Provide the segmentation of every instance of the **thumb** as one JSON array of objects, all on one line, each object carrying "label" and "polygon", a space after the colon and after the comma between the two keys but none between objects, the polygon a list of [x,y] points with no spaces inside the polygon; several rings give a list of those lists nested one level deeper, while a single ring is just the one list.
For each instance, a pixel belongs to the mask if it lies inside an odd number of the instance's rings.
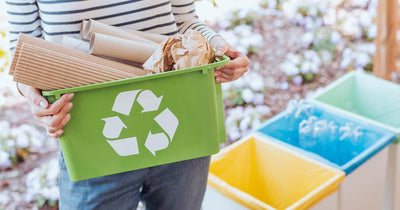
[{"label": "thumb", "polygon": [[48,107],[48,103],[46,99],[45,98],[41,96],[40,92],[37,88],[31,87],[30,87],[27,95],[26,95],[29,100],[34,104],[43,108],[47,108]]},{"label": "thumb", "polygon": [[227,51],[228,49],[228,45],[226,44],[223,44],[219,45],[216,49],[216,51],[215,56],[220,57],[224,55]]}]

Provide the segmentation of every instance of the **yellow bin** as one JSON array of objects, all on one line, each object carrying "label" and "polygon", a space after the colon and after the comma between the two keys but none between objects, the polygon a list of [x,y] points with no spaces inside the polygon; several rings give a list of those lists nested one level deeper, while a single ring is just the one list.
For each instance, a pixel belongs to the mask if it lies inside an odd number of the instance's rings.
[{"label": "yellow bin", "polygon": [[253,134],[225,148],[219,153],[212,157],[208,182],[212,187],[231,199],[250,209],[266,209],[270,210],[283,209],[308,209],[329,195],[337,191],[339,184],[344,180],[345,172],[316,161],[301,154],[291,150],[264,137]]}]

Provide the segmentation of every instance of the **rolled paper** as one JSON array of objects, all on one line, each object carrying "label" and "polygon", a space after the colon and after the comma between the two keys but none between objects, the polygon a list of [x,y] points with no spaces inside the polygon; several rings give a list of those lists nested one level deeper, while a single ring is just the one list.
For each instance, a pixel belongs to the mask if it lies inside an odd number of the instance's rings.
[{"label": "rolled paper", "polygon": [[89,41],[89,38],[84,36],[87,34],[87,30],[86,32],[88,22],[87,20],[83,20],[81,24],[80,32],[80,36],[81,40],[88,41]]},{"label": "rolled paper", "polygon": [[158,45],[158,44],[154,42],[137,35],[125,31],[118,27],[108,25],[91,19],[87,22],[85,30],[84,28],[85,33],[84,37],[92,37],[93,32],[94,33],[99,33],[111,36],[130,40],[149,44]]},{"label": "rolled paper", "polygon": [[139,63],[144,63],[154,52],[157,48],[156,45],[139,42],[125,39],[111,36],[98,33],[93,33],[91,38],[89,52],[92,54],[105,56],[134,62]]},{"label": "rolled paper", "polygon": [[23,43],[26,43],[37,46],[67,55],[77,58],[79,58],[85,61],[98,64],[104,66],[104,68],[108,67],[110,70],[120,72],[118,71],[123,71],[138,76],[150,74],[151,72],[143,70],[143,69],[132,66],[107,59],[96,56],[74,49],[54,43],[37,38],[29,35],[24,34],[20,34],[16,48],[14,57],[10,66],[10,70],[11,68],[13,73],[20,53],[20,48]]},{"label": "rolled paper", "polygon": [[148,32],[146,32],[124,28],[121,27],[121,29],[132,34],[136,35],[154,42],[159,44],[163,42],[164,40],[168,38],[168,36],[164,35],[157,34]]},{"label": "rolled paper", "polygon": [[64,35],[62,38],[62,40],[61,44],[64,46],[66,46],[75,49],[85,52],[89,53],[90,43],[88,42],[73,38],[69,36]]}]

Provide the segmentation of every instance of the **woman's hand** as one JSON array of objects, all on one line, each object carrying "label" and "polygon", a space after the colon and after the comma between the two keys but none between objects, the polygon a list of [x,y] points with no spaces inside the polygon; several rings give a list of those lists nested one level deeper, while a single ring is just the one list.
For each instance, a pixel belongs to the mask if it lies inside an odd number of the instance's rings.
[{"label": "woman's hand", "polygon": [[238,51],[231,46],[220,36],[216,36],[211,39],[210,43],[216,50],[215,56],[220,57],[225,55],[231,58],[231,60],[228,64],[218,68],[215,71],[215,78],[217,83],[231,82],[239,78],[245,74],[248,70],[249,60],[246,55]]},{"label": "woman's hand", "polygon": [[17,84],[21,92],[26,98],[34,114],[36,119],[43,125],[44,125],[50,137],[56,138],[60,137],[63,133],[63,127],[67,124],[71,117],[69,113],[72,107],[72,103],[68,102],[73,98],[73,93],[64,94],[63,96],[52,104],[48,104],[47,100],[41,96],[40,91],[36,88],[21,84]]}]

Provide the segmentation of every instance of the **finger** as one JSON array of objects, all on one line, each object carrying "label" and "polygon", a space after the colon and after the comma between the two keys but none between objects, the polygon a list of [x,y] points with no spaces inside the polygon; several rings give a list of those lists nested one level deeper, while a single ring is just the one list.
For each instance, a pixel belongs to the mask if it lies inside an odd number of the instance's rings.
[{"label": "finger", "polygon": [[58,125],[54,127],[49,127],[47,128],[48,132],[53,133],[54,133],[59,130],[60,130],[70,121],[71,117],[71,115],[70,114],[66,114],[64,115],[63,115]]},{"label": "finger", "polygon": [[59,130],[53,133],[48,132],[48,134],[47,134],[49,137],[56,138],[60,137],[63,133],[65,131],[61,130]]},{"label": "finger", "polygon": [[72,107],[72,103],[69,102],[69,103],[65,105],[61,111],[57,114],[50,117],[49,122],[50,123],[48,123],[50,127],[57,128],[62,120],[66,117],[68,113],[67,113]]},{"label": "finger", "polygon": [[34,112],[35,116],[39,118],[41,117],[53,115],[57,114],[63,106],[71,100],[73,96],[73,93],[69,93],[62,96],[62,97],[52,104],[46,109],[44,109],[40,107],[34,107]]},{"label": "finger", "polygon": [[230,82],[230,80],[223,78],[216,78],[216,82],[219,83],[223,83]]},{"label": "finger", "polygon": [[247,72],[247,68],[239,68],[241,69],[232,70],[227,73],[223,71],[219,71],[217,74],[216,79],[217,84],[218,82],[219,81],[233,81],[241,77]]},{"label": "finger", "polygon": [[230,77],[234,77],[238,78],[242,76],[248,71],[248,67],[241,67],[243,68],[232,69],[228,68],[224,68],[215,72],[216,76],[221,76],[226,78]]},{"label": "finger", "polygon": [[39,121],[44,125],[51,128],[55,128],[60,124],[61,120],[63,120],[67,114],[67,112],[71,110],[72,108],[72,103],[70,102],[68,102],[58,113],[54,115],[44,116],[39,118]]},{"label": "finger", "polygon": [[215,56],[220,57],[224,55],[228,50],[229,49],[229,45],[225,43],[217,47],[216,51]]},{"label": "finger", "polygon": [[34,104],[35,105],[44,109],[48,107],[48,103],[46,99],[42,96],[41,95],[39,89],[31,87],[27,87],[27,89],[24,94],[28,100]]},{"label": "finger", "polygon": [[231,68],[234,69],[243,67],[247,67],[249,64],[249,59],[244,54],[240,53],[240,56],[237,57],[232,60],[227,64],[223,67],[227,68]]}]

